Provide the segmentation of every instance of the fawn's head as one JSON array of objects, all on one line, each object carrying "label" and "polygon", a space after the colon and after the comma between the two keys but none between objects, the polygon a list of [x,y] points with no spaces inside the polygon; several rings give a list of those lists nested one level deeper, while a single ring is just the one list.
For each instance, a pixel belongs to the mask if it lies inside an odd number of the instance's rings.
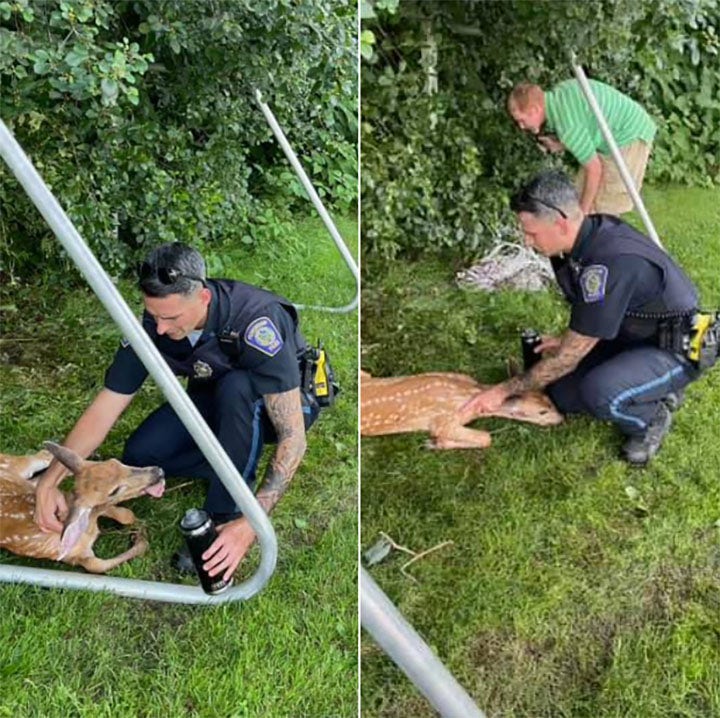
[{"label": "fawn's head", "polygon": [[162,496],[165,484],[163,470],[158,467],[149,467],[139,468],[127,466],[114,459],[100,462],[84,460],[71,449],[46,441],[44,447],[75,476],[74,498],[69,516],[66,520],[61,542],[62,556],[66,555],[77,543],[82,535],[88,527],[92,510],[99,507],[112,505],[146,494],[158,498]]},{"label": "fawn's head", "polygon": [[563,417],[557,410],[550,399],[545,395],[539,392],[530,392],[519,396],[514,396],[507,399],[503,407],[512,418],[542,426],[553,426],[562,423]]}]

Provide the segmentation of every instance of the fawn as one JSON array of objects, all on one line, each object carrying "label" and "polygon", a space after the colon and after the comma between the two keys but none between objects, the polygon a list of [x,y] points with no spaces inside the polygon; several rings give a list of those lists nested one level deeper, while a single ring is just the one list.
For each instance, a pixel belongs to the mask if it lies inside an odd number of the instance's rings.
[{"label": "fawn", "polygon": [[[85,460],[68,448],[49,442],[44,443],[46,450],[33,455],[18,457],[0,454],[0,547],[19,555],[42,559],[50,559],[81,566],[91,573],[104,573],[127,561],[144,554],[148,547],[147,541],[140,533],[136,534],[134,545],[127,551],[108,560],[95,557],[92,548],[99,534],[97,521],[100,516],[106,516],[124,525],[135,523],[135,515],[127,508],[116,506],[119,502],[146,494],[158,498],[163,494],[165,485],[163,470],[157,467],[136,468],[127,466],[114,459],[98,462]],[[75,477],[75,487],[72,494],[65,493],[69,508],[69,513],[62,533],[44,533],[34,522],[36,484],[31,477],[47,468],[54,457],[66,466]]]},{"label": "fawn", "polygon": [[[361,375],[361,434],[367,436],[420,431],[430,432],[429,449],[487,448],[491,442],[490,434],[486,431],[465,428],[457,414],[461,406],[485,387],[467,375],[441,372],[388,378],[376,378],[363,371]],[[482,414],[474,418],[493,416],[523,421],[545,426],[560,424],[563,418],[546,395],[539,392],[527,392],[521,395],[508,398],[497,412]]]}]

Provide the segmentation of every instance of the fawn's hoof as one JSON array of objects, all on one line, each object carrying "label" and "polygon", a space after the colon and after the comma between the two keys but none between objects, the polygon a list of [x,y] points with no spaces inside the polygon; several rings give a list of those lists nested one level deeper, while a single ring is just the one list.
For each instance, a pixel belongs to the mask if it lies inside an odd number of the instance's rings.
[{"label": "fawn's hoof", "polygon": [[141,533],[136,533],[134,541],[133,548],[136,557],[141,556],[145,554],[149,548],[149,543],[145,535]]}]

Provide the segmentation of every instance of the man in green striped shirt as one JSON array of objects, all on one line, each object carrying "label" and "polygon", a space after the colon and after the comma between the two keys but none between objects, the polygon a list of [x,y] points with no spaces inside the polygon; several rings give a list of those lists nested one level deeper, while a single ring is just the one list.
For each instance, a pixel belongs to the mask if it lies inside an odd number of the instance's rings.
[{"label": "man in green striped shirt", "polygon": [[[522,82],[514,88],[508,100],[509,112],[520,128],[536,135],[543,146],[550,151],[569,151],[582,167],[576,180],[584,214],[597,213],[620,214],[632,210],[633,204],[592,111],[576,79],[561,82],[547,92],[537,85]],[[653,139],[657,128],[650,116],[638,103],[609,85],[590,79],[590,85],[637,188],[641,187]]]}]

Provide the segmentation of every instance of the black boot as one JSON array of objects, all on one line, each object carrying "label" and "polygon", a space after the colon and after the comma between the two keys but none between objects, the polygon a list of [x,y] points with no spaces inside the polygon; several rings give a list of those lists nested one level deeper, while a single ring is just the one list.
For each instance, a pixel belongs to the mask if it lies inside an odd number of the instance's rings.
[{"label": "black boot", "polygon": [[685,389],[680,389],[680,390],[671,392],[662,400],[669,409],[674,412],[679,408],[684,401],[685,397]]},{"label": "black boot", "polygon": [[197,575],[197,571],[188,548],[184,542],[181,547],[174,553],[171,559],[171,566],[181,574],[188,575]]},{"label": "black boot", "polygon": [[632,465],[643,466],[657,453],[665,436],[669,432],[672,420],[671,412],[664,402],[660,402],[655,416],[648,426],[644,434],[630,437],[623,447],[622,451],[625,459]]}]

